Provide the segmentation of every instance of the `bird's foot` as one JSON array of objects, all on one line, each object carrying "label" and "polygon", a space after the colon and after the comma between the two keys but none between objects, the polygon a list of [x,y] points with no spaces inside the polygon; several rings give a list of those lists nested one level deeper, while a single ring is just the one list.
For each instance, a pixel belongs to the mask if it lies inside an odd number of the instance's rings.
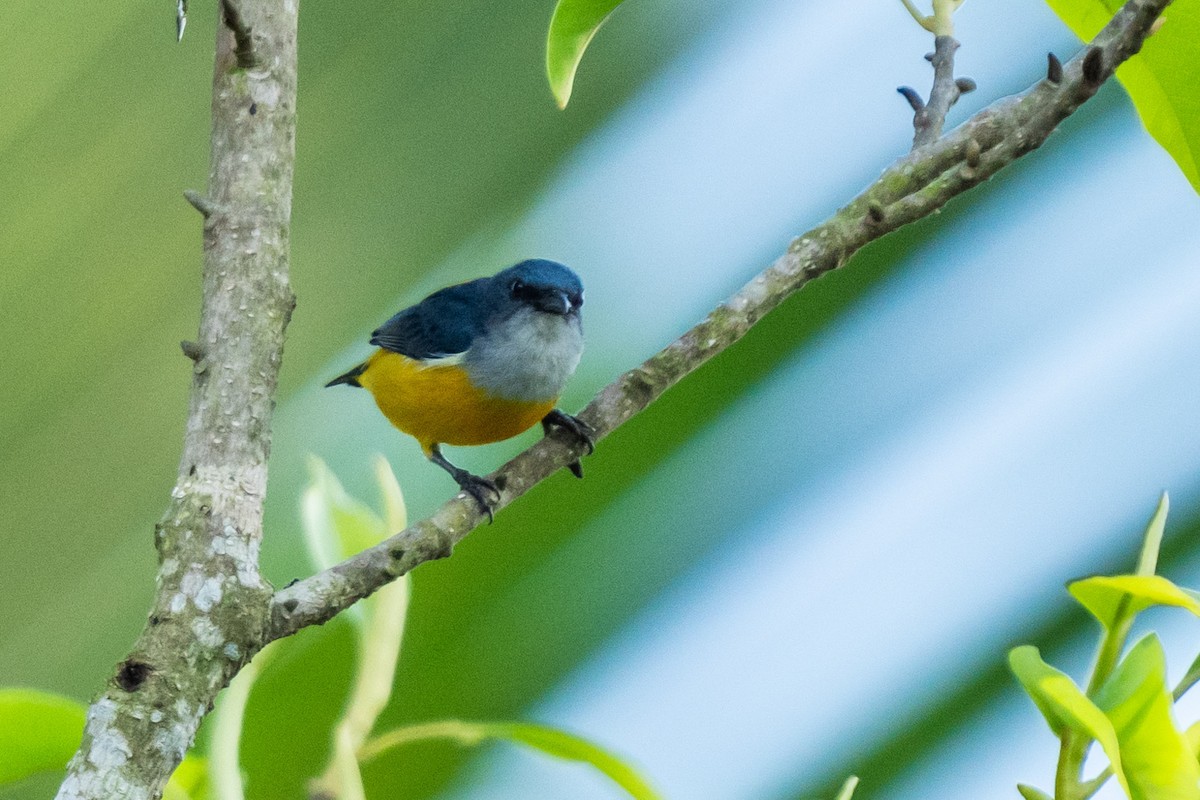
[{"label": "bird's foot", "polygon": [[489,479],[474,475],[464,470],[460,470],[453,477],[463,491],[476,500],[480,507],[481,511],[487,514],[489,523],[494,522],[494,512],[501,499],[501,491],[495,482]]},{"label": "bird's foot", "polygon": [[[558,409],[554,409],[542,419],[544,434],[549,435],[553,427],[561,428],[575,437],[577,441],[585,446],[586,450],[585,455],[591,455],[595,449],[595,430],[589,424],[574,416],[565,413]],[[568,465],[568,469],[578,478],[583,478],[582,466],[579,460],[575,461]]]},{"label": "bird's foot", "polygon": [[459,486],[461,490],[475,499],[483,512],[487,514],[489,523],[494,522],[494,512],[501,499],[501,486],[489,479],[474,475],[450,463],[442,454],[439,445],[435,444],[429,448],[429,457],[431,461],[448,472]]}]

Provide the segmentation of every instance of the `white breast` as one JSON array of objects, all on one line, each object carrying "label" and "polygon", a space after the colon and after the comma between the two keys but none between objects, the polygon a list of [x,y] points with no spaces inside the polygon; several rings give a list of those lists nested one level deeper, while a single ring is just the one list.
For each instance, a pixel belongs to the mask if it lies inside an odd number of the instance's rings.
[{"label": "white breast", "polygon": [[524,401],[542,401],[559,396],[567,380],[576,368],[584,349],[579,315],[564,317],[523,307],[509,318],[494,325],[488,335],[476,339],[465,354],[463,364],[475,385],[500,398]]}]

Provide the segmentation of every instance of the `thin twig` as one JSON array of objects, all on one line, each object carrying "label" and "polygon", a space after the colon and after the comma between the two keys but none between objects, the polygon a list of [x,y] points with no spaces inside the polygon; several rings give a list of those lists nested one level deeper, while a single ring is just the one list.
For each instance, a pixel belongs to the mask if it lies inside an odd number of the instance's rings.
[{"label": "thin twig", "polygon": [[187,15],[188,5],[187,0],[177,0],[176,16],[177,42],[181,42],[187,25]]},{"label": "thin twig", "polygon": [[188,202],[207,219],[215,214],[218,211],[216,203],[206,196],[195,190],[189,189],[184,189],[183,194]]},{"label": "thin twig", "polygon": [[941,135],[947,113],[963,93],[963,85],[968,85],[973,89],[973,81],[969,84],[961,84],[954,78],[954,55],[960,44],[952,37],[947,35],[937,35],[935,39],[935,49],[929,58],[934,70],[934,79],[928,102],[914,114],[914,127],[913,150],[936,141]]},{"label": "thin twig", "polygon": [[919,93],[911,87],[907,86],[901,86],[897,88],[897,92],[903,96],[909,104],[915,115],[919,114],[925,109],[925,102]]}]

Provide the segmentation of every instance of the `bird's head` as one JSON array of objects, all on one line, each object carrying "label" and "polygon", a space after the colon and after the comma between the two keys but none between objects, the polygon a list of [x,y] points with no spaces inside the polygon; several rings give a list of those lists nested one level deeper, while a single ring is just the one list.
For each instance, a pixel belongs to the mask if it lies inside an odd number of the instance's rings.
[{"label": "bird's head", "polygon": [[500,305],[512,309],[528,307],[540,312],[566,317],[579,316],[584,297],[582,282],[574,272],[565,266],[556,262],[542,259],[532,259],[524,261],[497,274],[492,279],[495,293],[503,298]]}]

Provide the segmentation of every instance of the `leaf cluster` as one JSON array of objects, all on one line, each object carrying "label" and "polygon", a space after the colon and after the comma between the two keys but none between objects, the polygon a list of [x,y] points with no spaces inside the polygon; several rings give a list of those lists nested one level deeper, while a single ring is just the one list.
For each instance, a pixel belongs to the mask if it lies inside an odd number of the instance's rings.
[{"label": "leaf cluster", "polygon": [[[1046,663],[1031,644],[1014,648],[1009,655],[1010,667],[1061,743],[1053,796],[1024,783],[1017,787],[1026,800],[1088,800],[1113,776],[1131,800],[1200,800],[1200,765],[1196,759],[1200,740],[1200,721],[1184,731],[1177,725],[1173,711],[1174,702],[1200,678],[1200,656],[1173,691],[1168,687],[1164,650],[1155,632],[1145,635],[1126,650],[1125,645],[1137,614],[1156,606],[1179,607],[1200,616],[1200,593],[1180,587],[1155,572],[1168,506],[1165,493],[1145,532],[1143,548],[1134,574],[1092,577],[1070,583],[1067,590],[1101,625],[1100,642],[1086,689],[1079,687],[1068,675]],[[1101,746],[1109,765],[1092,779],[1082,779],[1084,760],[1092,743]]]}]

